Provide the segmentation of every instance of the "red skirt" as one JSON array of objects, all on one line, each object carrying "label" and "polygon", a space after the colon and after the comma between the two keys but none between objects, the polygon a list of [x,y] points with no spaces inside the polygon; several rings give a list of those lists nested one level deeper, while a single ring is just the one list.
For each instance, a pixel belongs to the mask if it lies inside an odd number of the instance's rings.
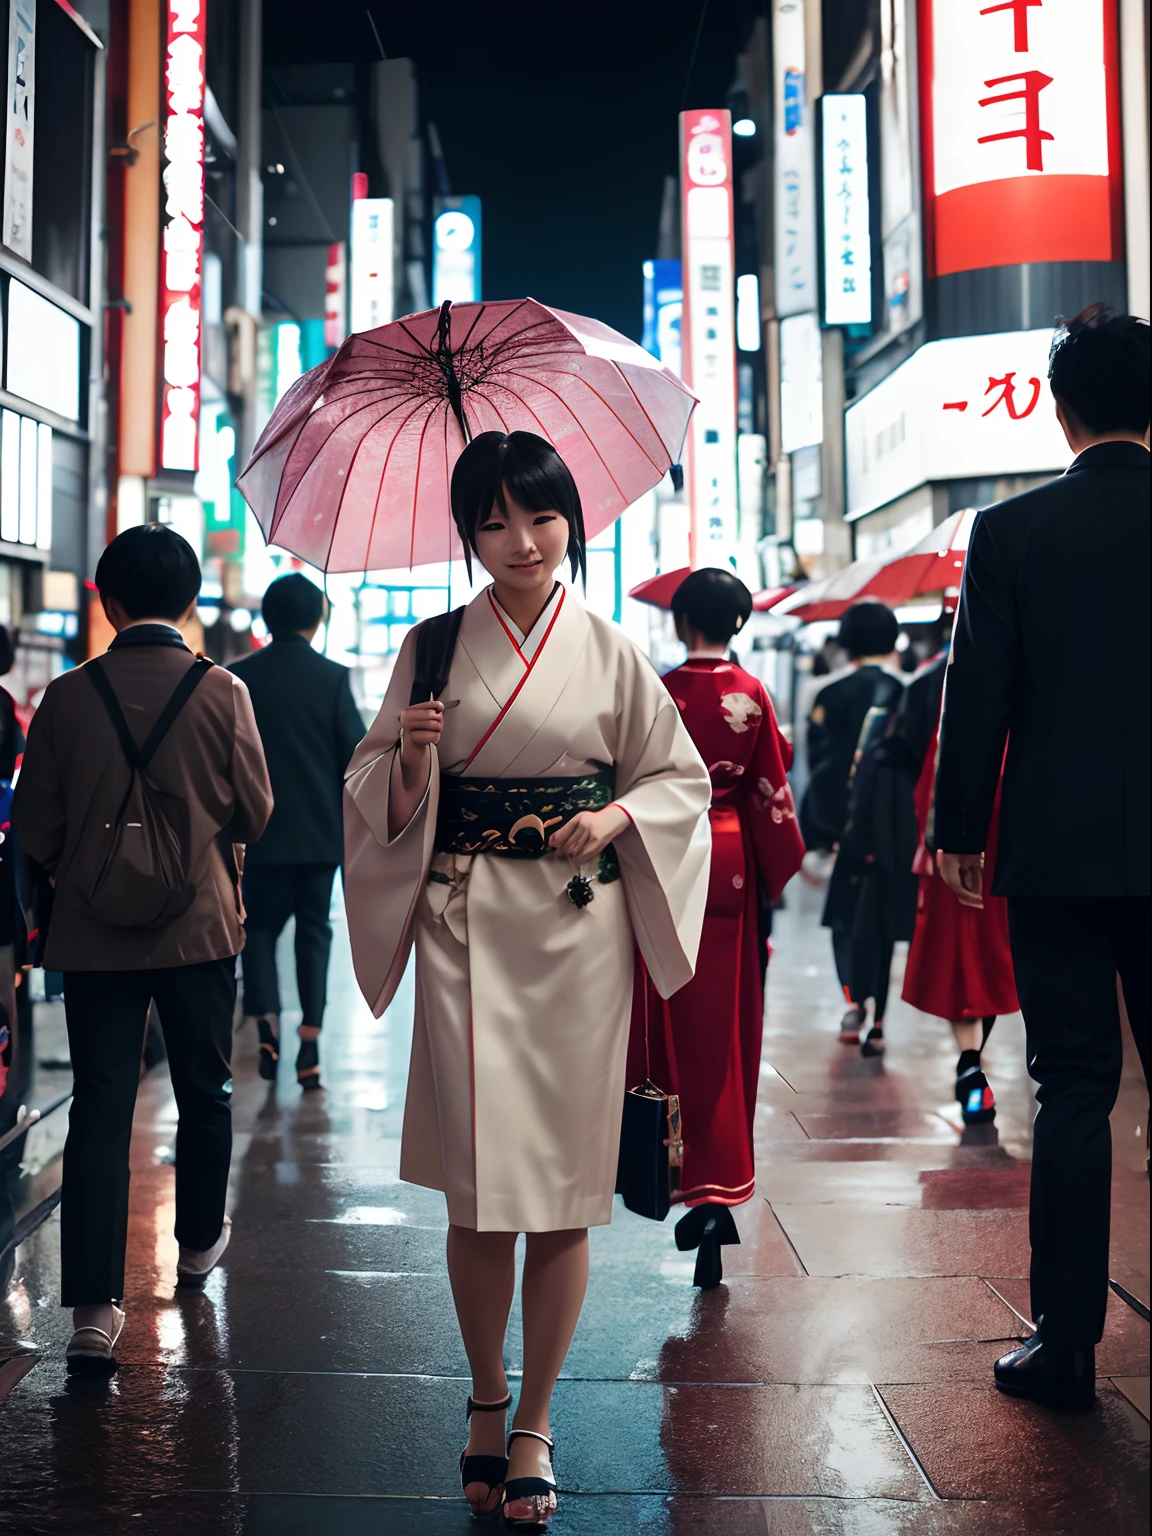
[{"label": "red skirt", "polygon": [[1007,902],[989,893],[995,862],[998,815],[998,802],[989,833],[985,870],[984,910],[963,907],[935,870],[920,875],[916,924],[909,951],[902,995],[904,1000],[921,1011],[955,1022],[971,1021],[987,1016],[1014,1013],[1019,1008],[1008,936]]}]

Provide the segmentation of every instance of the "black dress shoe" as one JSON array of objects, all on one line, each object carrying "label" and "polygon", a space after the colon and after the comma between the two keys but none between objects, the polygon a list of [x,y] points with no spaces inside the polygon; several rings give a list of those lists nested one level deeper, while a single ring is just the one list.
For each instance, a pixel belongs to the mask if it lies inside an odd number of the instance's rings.
[{"label": "black dress shoe", "polygon": [[999,1390],[1009,1395],[1031,1399],[1050,1409],[1063,1412],[1082,1412],[1090,1410],[1095,1402],[1095,1363],[1093,1346],[1077,1350],[1060,1349],[1046,1344],[1037,1333],[1020,1347],[999,1359],[994,1368],[995,1384]]}]

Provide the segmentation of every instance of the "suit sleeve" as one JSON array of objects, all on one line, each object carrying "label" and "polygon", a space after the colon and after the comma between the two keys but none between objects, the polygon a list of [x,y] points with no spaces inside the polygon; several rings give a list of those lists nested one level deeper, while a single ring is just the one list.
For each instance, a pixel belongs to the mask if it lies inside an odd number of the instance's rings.
[{"label": "suit sleeve", "polygon": [[981,853],[985,846],[1008,735],[1020,657],[1017,615],[1010,573],[986,513],[976,520],[967,558],[944,692],[935,804],[934,843],[941,850],[952,853]]},{"label": "suit sleeve", "polygon": [[365,727],[351,690],[350,673],[344,669],[339,680],[336,699],[335,724],[335,734],[338,760],[341,764],[341,785],[345,770],[365,734]]},{"label": "suit sleeve", "polygon": [[273,808],[273,798],[265,756],[249,692],[244,683],[233,673],[234,736],[231,768],[234,805],[232,820],[225,832],[233,843],[248,844],[257,840],[265,830]]},{"label": "suit sleeve", "polygon": [[26,855],[52,874],[64,848],[66,832],[65,800],[54,746],[52,724],[54,701],[47,695],[31,720],[20,773],[15,789],[12,810],[12,821]]}]

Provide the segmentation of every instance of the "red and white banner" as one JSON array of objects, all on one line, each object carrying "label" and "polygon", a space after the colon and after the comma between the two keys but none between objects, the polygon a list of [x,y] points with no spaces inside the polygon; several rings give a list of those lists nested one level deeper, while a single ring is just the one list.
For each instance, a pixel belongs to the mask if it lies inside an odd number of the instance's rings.
[{"label": "red and white banner", "polygon": [[336,242],[329,245],[325,276],[326,282],[324,320],[324,341],[327,348],[337,349],[347,337],[346,274],[347,270],[346,247],[344,242]]},{"label": "red and white banner", "polygon": [[921,106],[928,276],[987,267],[1037,262],[1123,259],[1122,202],[1116,0],[920,0]]},{"label": "red and white banner", "polygon": [[699,399],[689,426],[686,486],[691,517],[691,562],[694,566],[725,565],[737,551],[737,488],[736,451],[737,419],[731,114],[725,109],[691,111],[680,113],[683,277],[683,310],[681,332],[683,378]]},{"label": "red and white banner", "polygon": [[204,63],[206,0],[168,0],[164,66],[165,94],[164,149],[164,218],[160,283],[161,385],[160,464],[164,469],[197,471],[199,464],[199,418],[201,375],[204,190]]}]

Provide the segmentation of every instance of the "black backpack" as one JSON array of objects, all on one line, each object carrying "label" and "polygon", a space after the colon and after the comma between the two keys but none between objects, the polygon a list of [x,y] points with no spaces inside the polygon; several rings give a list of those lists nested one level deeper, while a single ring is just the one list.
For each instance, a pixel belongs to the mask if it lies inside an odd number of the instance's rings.
[{"label": "black backpack", "polygon": [[419,627],[417,633],[413,683],[408,707],[438,698],[446,686],[452,658],[465,609],[463,606],[424,621]]},{"label": "black backpack", "polygon": [[131,770],[130,784],[114,819],[89,838],[93,852],[85,858],[86,869],[69,872],[69,897],[93,918],[110,926],[161,929],[189,910],[197,890],[189,880],[190,820],[186,800],[160,790],[146,772],[156,752],[187,700],[214,664],[201,657],[187,670],[141,747],[137,747],[119,701],[99,660],[90,661],[85,669],[109,715]]}]

